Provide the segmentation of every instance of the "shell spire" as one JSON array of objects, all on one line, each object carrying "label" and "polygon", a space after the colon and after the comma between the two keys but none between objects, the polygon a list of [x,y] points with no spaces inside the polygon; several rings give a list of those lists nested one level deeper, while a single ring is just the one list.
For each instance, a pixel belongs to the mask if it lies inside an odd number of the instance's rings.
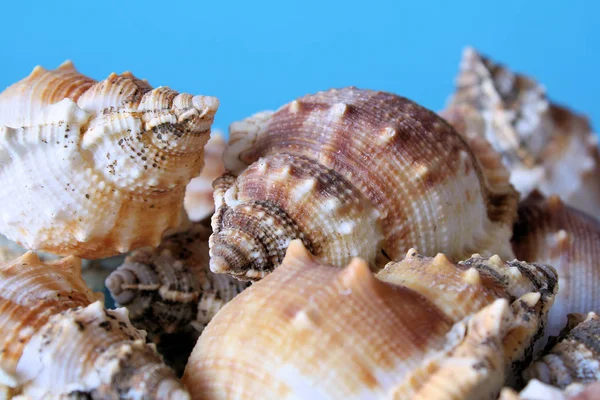
[{"label": "shell spire", "polygon": [[309,250],[325,262],[341,267],[347,265],[352,257],[362,256],[375,270],[387,261],[400,259],[409,248],[416,247],[424,254],[432,256],[441,251],[457,261],[477,251],[489,256],[496,253],[505,258],[513,258],[509,243],[516,212],[517,194],[508,182],[508,175],[492,148],[480,142],[475,146],[468,145],[454,129],[432,112],[402,97],[393,94],[349,87],[305,96],[285,105],[275,112],[263,112],[231,125],[229,142],[223,157],[228,173],[214,182],[216,211],[212,220],[213,234],[210,240],[212,271],[229,273],[240,279],[258,280],[279,265],[291,240],[300,239]]},{"label": "shell spire", "polygon": [[[555,289],[556,276],[550,267],[524,264],[506,264],[497,257],[485,260],[476,258],[465,264],[453,264],[443,255],[431,258],[410,253],[404,261],[390,264],[375,276],[364,260],[354,257],[344,269],[326,265],[304,247],[300,240],[293,240],[280,267],[260,281],[255,283],[223,307],[204,330],[189,360],[183,379],[194,399],[260,398],[265,399],[324,398],[468,399],[495,398],[504,383],[514,378],[513,365],[527,360],[527,350],[538,336]],[[467,272],[472,267],[482,278],[476,281]]]},{"label": "shell spire", "polygon": [[3,234],[28,248],[64,255],[71,254],[90,259],[101,258],[127,252],[138,247],[158,245],[164,232],[178,226],[183,220],[183,202],[186,186],[203,168],[203,149],[210,135],[210,128],[219,104],[215,97],[180,94],[166,87],[152,88],[147,82],[137,79],[131,73],[113,74],[99,83],[81,74],[69,63],[65,63],[55,70],[48,71],[38,66],[28,77],[6,89],[0,96],[0,184],[5,188],[0,195],[3,206],[0,216]]},{"label": "shell spire", "polygon": [[487,139],[502,156],[502,160],[510,171],[510,181],[524,198],[537,188],[546,196],[559,195],[567,204],[593,215],[598,215],[600,207],[600,155],[597,136],[593,131],[587,118],[550,101],[543,86],[527,76],[518,74],[478,53],[475,49],[469,47],[464,50],[457,82],[457,88],[447,107],[441,114],[461,133],[467,138],[478,137]]},{"label": "shell spire", "polygon": [[153,348],[145,343],[145,332],[136,330],[130,323],[125,309],[105,310],[99,300],[103,297],[94,295],[86,286],[81,276],[81,261],[73,256],[45,264],[31,251],[13,261],[0,264],[0,395],[3,390],[21,394],[26,398],[65,398],[69,396],[82,396],[93,399],[117,398],[130,399],[138,398],[142,395],[150,399],[186,399],[190,396]]}]

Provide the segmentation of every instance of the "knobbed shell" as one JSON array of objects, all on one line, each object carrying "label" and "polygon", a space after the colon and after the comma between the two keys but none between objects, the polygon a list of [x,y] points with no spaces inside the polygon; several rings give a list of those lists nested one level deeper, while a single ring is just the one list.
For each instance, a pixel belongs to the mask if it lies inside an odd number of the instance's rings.
[{"label": "knobbed shell", "polygon": [[600,214],[600,155],[597,136],[593,132],[587,118],[550,101],[541,85],[532,79],[514,72],[480,55],[473,48],[465,48],[457,82],[457,89],[442,114],[458,131],[468,136],[485,137],[502,156],[503,161],[511,173],[511,182],[524,197],[537,188],[547,196],[557,194],[568,204],[593,215]]},{"label": "knobbed shell", "polygon": [[339,267],[346,266],[353,256],[363,257],[372,267],[377,259],[386,261],[401,259],[404,253],[413,246],[429,256],[442,251],[454,259],[464,258],[476,251],[489,256],[496,253],[506,258],[512,258],[509,240],[516,213],[517,194],[508,183],[508,176],[498,157],[485,141],[475,140],[470,146],[443,120],[433,113],[407,99],[387,93],[349,87],[305,96],[285,105],[275,112],[263,112],[231,125],[229,143],[224,153],[225,168],[230,172],[214,182],[216,211],[212,219],[213,233],[210,240],[212,271],[230,273],[240,279],[258,280],[279,265],[291,240],[300,238],[306,247],[325,262]]},{"label": "knobbed shell", "polygon": [[5,394],[10,388],[11,394],[21,393],[25,399],[61,398],[82,396],[93,399],[119,398],[128,399],[144,397],[150,399],[186,399],[189,395],[153,348],[145,343],[145,333],[136,330],[130,323],[125,309],[105,310],[100,299],[87,288],[81,277],[79,259],[71,257],[45,264],[31,251],[11,262],[0,263],[0,387],[4,386]]},{"label": "knobbed shell", "polygon": [[556,277],[551,268],[517,263],[512,267],[496,260],[474,259],[465,264],[454,265],[443,254],[433,259],[419,256],[412,249],[404,262],[390,264],[374,278],[364,260],[355,259],[343,270],[325,265],[305,249],[298,239],[290,243],[283,264],[271,274],[247,289],[221,309],[205,329],[191,355],[183,379],[194,399],[257,398],[266,399],[318,398],[479,399],[496,397],[506,379],[505,372],[530,344],[542,325],[543,315],[551,304]]},{"label": "knobbed shell", "polygon": [[203,166],[203,148],[209,137],[211,125],[219,103],[215,97],[180,94],[166,87],[153,88],[145,81],[140,80],[127,72],[120,75],[112,74],[105,80],[97,82],[79,73],[69,61],[50,71],[37,66],[28,77],[6,89],[0,96],[0,183],[3,188],[0,194],[2,233],[26,247],[64,255],[75,255],[90,259],[106,257],[144,246],[157,246],[164,232],[182,223],[185,188],[191,178],[199,174]]},{"label": "knobbed shell", "polygon": [[201,221],[212,216],[214,209],[213,190],[212,185],[213,181],[225,173],[222,157],[226,142],[221,133],[213,131],[209,140],[204,149],[204,156],[205,164],[204,168],[199,176],[191,180],[187,187],[184,202],[185,209],[189,217],[193,221]]},{"label": "knobbed shell", "polygon": [[536,379],[542,382],[561,388],[565,388],[572,384],[588,384],[600,381],[600,318],[594,311],[587,314],[569,314],[569,322],[561,334],[556,340],[556,344],[544,355],[530,366],[524,373],[526,379]]},{"label": "knobbed shell", "polygon": [[567,314],[572,313],[586,313],[590,310],[600,310],[600,299],[598,295],[598,288],[600,284],[600,221],[566,205],[556,196],[545,197],[537,191],[533,191],[519,206],[519,219],[514,229],[513,248],[517,258],[521,260],[534,261],[551,265],[557,270],[559,277],[559,290],[553,306],[549,314],[548,335],[557,335],[567,322]]}]

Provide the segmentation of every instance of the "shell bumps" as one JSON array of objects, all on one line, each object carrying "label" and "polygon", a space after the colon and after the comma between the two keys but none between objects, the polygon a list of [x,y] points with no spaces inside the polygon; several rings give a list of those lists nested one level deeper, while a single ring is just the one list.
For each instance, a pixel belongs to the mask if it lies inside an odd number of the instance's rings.
[{"label": "shell bumps", "polygon": [[2,233],[26,247],[64,255],[75,255],[89,259],[106,257],[148,245],[157,246],[164,232],[179,225],[183,216],[182,207],[186,185],[203,168],[203,148],[210,135],[210,128],[219,103],[215,97],[180,94],[166,87],[152,88],[149,84],[128,73],[120,75],[112,74],[105,80],[97,82],[77,72],[69,61],[50,71],[37,66],[28,77],[6,89],[0,96],[0,186],[4,187],[0,193]]},{"label": "shell bumps", "polygon": [[212,271],[226,272],[246,281],[259,279],[279,265],[291,240],[300,239],[309,250],[326,262],[340,267],[347,265],[353,256],[363,257],[372,267],[390,260],[399,260],[411,246],[428,256],[443,252],[453,259],[463,259],[476,252],[489,256],[496,253],[505,258],[513,258],[509,244],[518,196],[508,182],[508,176],[498,155],[483,141],[477,140],[469,145],[443,120],[428,110],[404,98],[392,94],[352,88],[344,88],[306,96],[285,105],[276,112],[262,112],[231,126],[229,144],[224,153],[225,168],[230,172],[214,182],[216,211],[212,219],[213,233],[210,240]]}]

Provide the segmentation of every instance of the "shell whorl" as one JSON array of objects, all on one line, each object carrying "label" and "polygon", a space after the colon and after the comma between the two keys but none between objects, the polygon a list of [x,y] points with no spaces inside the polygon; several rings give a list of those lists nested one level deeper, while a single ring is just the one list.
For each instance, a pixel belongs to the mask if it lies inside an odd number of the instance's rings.
[{"label": "shell whorl", "polygon": [[[383,254],[390,260],[399,260],[410,247],[417,247],[423,254],[432,255],[442,251],[453,259],[462,259],[475,252],[491,255],[496,253],[506,258],[512,257],[509,240],[516,211],[517,194],[508,183],[503,166],[493,158],[493,149],[481,145],[477,148],[478,154],[443,120],[430,111],[404,98],[388,93],[352,88],[343,88],[305,96],[285,105],[275,112],[263,112],[230,126],[230,142],[224,152],[225,168],[237,176],[236,185],[243,184],[246,169],[257,168],[257,164],[284,154],[305,159],[340,176],[378,212],[383,238],[382,246],[368,253],[348,254],[335,265],[344,266],[352,255],[359,255],[372,264]],[[286,177],[280,174],[276,185],[285,187]],[[222,202],[216,199],[217,212]],[[327,237],[328,243],[334,241],[336,237]],[[218,226],[212,225],[215,232],[221,231]],[[283,210],[289,215],[291,206]],[[310,242],[314,247],[320,243]]]},{"label": "shell whorl", "polygon": [[0,96],[0,181],[5,189],[0,197],[4,205],[1,215],[4,234],[28,248],[48,251],[57,254],[71,254],[91,259],[106,257],[148,245],[158,245],[164,232],[179,225],[182,220],[182,207],[186,184],[203,168],[203,148],[210,135],[210,129],[219,101],[214,97],[180,94],[166,87],[153,88],[146,82],[138,79],[129,73],[111,75],[105,80],[97,82],[78,73],[70,62],[55,70],[47,71],[38,66],[28,77],[6,89]]},{"label": "shell whorl", "polygon": [[[283,264],[263,279],[255,283],[220,310],[202,334],[187,365],[183,380],[195,399],[259,398],[317,398],[368,398],[459,399],[494,398],[500,390],[511,365],[529,344],[529,340],[541,326],[546,303],[551,303],[551,295],[542,296],[540,292],[525,293],[510,304],[499,279],[495,275],[475,281],[472,274],[465,274],[468,268],[445,261],[417,256],[406,260],[407,265],[392,263],[374,277],[367,263],[354,258],[344,270],[326,265],[305,249],[300,240],[290,242]],[[422,281],[429,282],[429,289],[413,287],[402,278],[405,268],[424,259]],[[451,304],[431,294],[445,295],[441,286],[447,282],[449,287],[456,285],[455,294],[471,290],[471,298],[454,304],[455,312],[446,312]],[[442,276],[435,278],[437,272],[453,267],[452,279]],[[498,270],[513,268],[503,264]],[[508,273],[507,279],[518,279]]]}]

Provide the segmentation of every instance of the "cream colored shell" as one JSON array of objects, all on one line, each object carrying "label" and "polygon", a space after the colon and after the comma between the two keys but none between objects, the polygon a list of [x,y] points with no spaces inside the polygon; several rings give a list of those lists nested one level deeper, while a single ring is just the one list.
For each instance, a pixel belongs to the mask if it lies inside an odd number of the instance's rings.
[{"label": "cream colored shell", "polygon": [[479,54],[472,48],[465,48],[455,91],[442,115],[461,132],[468,137],[474,136],[485,137],[501,155],[511,174],[510,181],[525,198],[533,189],[539,189],[545,196],[558,195],[568,204],[592,215],[600,215],[600,155],[597,136],[593,131],[587,118],[552,102],[548,98],[544,87],[532,79],[515,73]]},{"label": "cream colored shell", "polygon": [[105,80],[97,82],[79,73],[69,61],[50,71],[37,66],[28,77],[6,89],[0,96],[0,185],[3,189],[0,193],[0,230],[8,237],[31,249],[43,250],[62,255],[77,255],[89,259],[106,257],[147,245],[158,246],[164,232],[181,224],[185,188],[191,178],[199,174],[203,165],[203,148],[210,135],[210,128],[219,103],[215,97],[180,94],[166,87],[152,88],[147,82],[137,79],[128,72],[121,75],[112,74]]},{"label": "cream colored shell", "polygon": [[411,246],[430,256],[442,251],[453,259],[466,258],[475,251],[490,256],[497,253],[506,258],[513,258],[509,243],[516,212],[517,194],[508,183],[508,176],[498,156],[484,140],[476,139],[469,145],[443,120],[430,111],[404,98],[388,93],[357,89],[350,87],[305,96],[285,105],[275,112],[263,112],[231,125],[229,143],[224,153],[225,167],[231,172],[214,182],[216,211],[212,221],[211,254],[211,269],[216,272],[227,272],[241,279],[257,280],[279,265],[291,240],[300,238],[306,247],[325,262],[341,267],[347,265],[353,256],[363,257],[373,268],[382,261],[399,260]]},{"label": "cream colored shell", "polygon": [[92,399],[118,398],[127,399],[147,398],[152,399],[185,399],[189,397],[186,391],[153,348],[145,343],[145,333],[136,330],[130,323],[125,309],[105,310],[100,300],[85,285],[81,277],[79,259],[71,256],[51,263],[44,263],[31,251],[11,262],[0,263],[0,387],[4,387],[5,395],[21,394],[26,399],[40,399],[65,398],[69,396],[85,396]]},{"label": "cream colored shell", "polygon": [[[293,240],[282,265],[262,280],[252,285],[220,310],[203,332],[190,358],[183,379],[194,399],[260,398],[265,399],[375,399],[386,398],[409,399],[495,399],[507,377],[506,372],[539,332],[547,309],[551,304],[554,289],[546,284],[557,279],[551,268],[527,266],[534,276],[532,281],[516,266],[508,266],[496,258],[474,262],[488,267],[451,264],[446,257],[424,258],[412,250],[402,263],[390,264],[375,278],[364,261],[355,258],[344,270],[324,265],[304,248],[300,240]],[[422,270],[418,285],[413,283],[420,261]],[[407,273],[406,286],[402,277],[404,269],[413,269]],[[433,292],[448,296],[436,299]],[[526,293],[527,287],[540,291]],[[544,275],[548,281],[536,282]],[[513,295],[524,294],[513,301]]]}]

